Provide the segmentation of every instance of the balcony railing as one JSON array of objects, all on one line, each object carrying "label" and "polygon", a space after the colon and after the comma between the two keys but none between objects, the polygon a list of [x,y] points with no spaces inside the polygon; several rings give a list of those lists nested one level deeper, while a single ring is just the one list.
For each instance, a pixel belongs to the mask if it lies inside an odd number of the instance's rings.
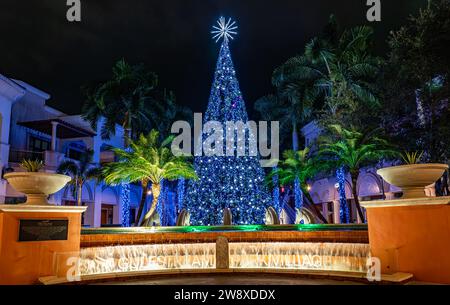
[{"label": "balcony railing", "polygon": [[37,160],[44,161],[44,152],[29,151],[23,150],[19,150],[11,149],[9,155],[9,161],[15,163],[19,163],[26,159],[27,160]]}]

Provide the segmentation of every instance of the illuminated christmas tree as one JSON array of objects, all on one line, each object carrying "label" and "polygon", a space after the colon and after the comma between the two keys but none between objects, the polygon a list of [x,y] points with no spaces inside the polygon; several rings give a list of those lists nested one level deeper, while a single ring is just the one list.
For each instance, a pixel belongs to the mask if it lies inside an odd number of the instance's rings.
[{"label": "illuminated christmas tree", "polygon": [[[217,155],[196,157],[194,164],[199,180],[189,182],[185,204],[189,212],[192,225],[221,225],[223,221],[223,210],[228,207],[232,213],[233,224],[264,224],[266,207],[270,205],[270,197],[264,185],[264,173],[256,153],[250,149],[250,144],[245,146],[245,156],[237,156],[238,145],[233,146],[234,156],[227,155],[223,156]],[[229,46],[229,41],[236,32],[235,23],[221,18],[213,32],[216,42],[223,39],[215,73],[207,111],[204,119],[205,123],[212,121],[220,122],[224,127],[224,139],[232,132],[232,137],[237,139],[240,135],[234,130],[225,128],[225,122],[248,122],[248,116],[231,57]],[[246,144],[253,139],[253,134],[247,130],[244,140]],[[226,140],[215,144],[223,147],[224,154],[227,150]],[[209,135],[203,135],[203,142]]]}]

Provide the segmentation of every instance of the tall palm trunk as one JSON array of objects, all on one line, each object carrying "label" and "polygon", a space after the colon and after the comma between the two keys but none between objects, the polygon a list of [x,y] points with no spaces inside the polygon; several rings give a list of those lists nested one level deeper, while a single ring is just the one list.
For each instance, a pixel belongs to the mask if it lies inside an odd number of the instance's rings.
[{"label": "tall palm trunk", "polygon": [[132,135],[132,131],[131,128],[125,128],[124,133],[124,148],[128,148],[130,144],[130,140]]},{"label": "tall palm trunk", "polygon": [[[121,197],[124,198],[121,203],[122,205],[122,226],[127,227],[131,226],[130,225],[130,184],[126,183],[122,183],[121,192]],[[127,117],[126,122],[124,125],[124,149],[127,151],[130,145],[132,131],[128,111],[126,115]]]},{"label": "tall palm trunk", "polygon": [[146,214],[142,223],[143,226],[149,226],[149,222],[151,218],[156,210],[157,205],[158,201],[161,191],[161,185],[158,183],[153,183],[151,187],[152,189],[153,198],[151,207],[149,211]]},{"label": "tall palm trunk", "polygon": [[358,214],[360,218],[363,223],[365,222],[365,218],[361,208],[358,196],[357,183],[359,175],[359,170],[352,170],[350,172],[352,183],[352,191],[354,199],[355,205],[357,209]]},{"label": "tall palm trunk", "polygon": [[138,211],[135,221],[135,226],[138,226],[141,218],[142,216],[143,211],[147,198],[148,181],[142,181],[142,193]]},{"label": "tall palm trunk", "polygon": [[[302,190],[300,186],[300,182],[297,177],[295,181],[294,186],[294,195],[295,203],[296,207],[297,207],[304,204],[304,202],[302,194]],[[297,123],[294,120],[292,123],[293,128],[292,133],[292,143],[294,152],[300,151],[299,150],[299,140]]]},{"label": "tall palm trunk", "polygon": [[293,149],[295,152],[299,151],[299,141],[298,128],[296,123],[293,123],[292,137]]},{"label": "tall palm trunk", "polygon": [[83,183],[79,183],[78,185],[77,192],[77,204],[78,206],[82,206],[82,193]]}]

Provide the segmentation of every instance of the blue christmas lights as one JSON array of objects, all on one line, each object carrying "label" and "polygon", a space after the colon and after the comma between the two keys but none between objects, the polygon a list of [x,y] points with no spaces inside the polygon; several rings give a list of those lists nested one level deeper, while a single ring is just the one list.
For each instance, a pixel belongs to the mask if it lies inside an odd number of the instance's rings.
[{"label": "blue christmas lights", "polygon": [[278,214],[279,216],[281,212],[280,200],[280,196],[279,179],[278,175],[275,175],[272,177],[273,189],[272,199],[273,203],[273,207]]},{"label": "blue christmas lights", "polygon": [[340,211],[339,209],[341,223],[350,223],[350,217],[349,208],[347,202],[345,190],[345,171],[343,167],[341,167],[336,171],[336,175],[338,183],[339,200],[340,204]]},{"label": "blue christmas lights", "polygon": [[303,207],[303,193],[301,189],[300,182],[299,178],[297,177],[294,182],[294,190],[295,206],[296,208],[300,208]]},{"label": "blue christmas lights", "polygon": [[129,227],[130,225],[130,185],[127,183],[123,183],[120,188],[121,194],[120,199],[121,197],[122,217],[122,227]]},{"label": "blue christmas lights", "polygon": [[[221,225],[223,221],[223,209],[228,208],[232,211],[233,224],[239,225],[252,224],[264,224],[266,208],[270,205],[271,198],[264,185],[264,173],[259,162],[259,158],[250,156],[248,146],[246,144],[246,157],[237,157],[237,150],[234,146],[235,157],[215,156],[195,157],[194,166],[200,180],[189,182],[185,204],[190,213],[191,225]],[[221,47],[214,77],[207,111],[205,115],[205,122],[212,121],[224,123],[229,122],[248,122],[248,117],[229,49],[229,35],[224,34],[220,38],[224,38]],[[252,135],[247,132],[245,141],[247,144]],[[233,132],[236,139],[238,137],[235,130],[226,130],[226,133]],[[219,143],[226,151],[226,143]],[[208,135],[203,135],[204,142]]]}]

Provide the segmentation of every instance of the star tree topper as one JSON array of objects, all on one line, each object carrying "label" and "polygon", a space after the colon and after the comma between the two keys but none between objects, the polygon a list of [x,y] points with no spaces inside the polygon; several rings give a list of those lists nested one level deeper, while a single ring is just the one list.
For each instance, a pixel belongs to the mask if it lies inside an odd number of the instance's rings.
[{"label": "star tree topper", "polygon": [[211,34],[213,34],[213,39],[215,39],[216,43],[223,38],[226,42],[230,39],[234,39],[233,35],[237,35],[236,28],[237,30],[236,22],[229,18],[227,22],[224,17],[220,17],[218,21],[217,22],[218,26],[213,26],[213,31],[211,31]]}]

